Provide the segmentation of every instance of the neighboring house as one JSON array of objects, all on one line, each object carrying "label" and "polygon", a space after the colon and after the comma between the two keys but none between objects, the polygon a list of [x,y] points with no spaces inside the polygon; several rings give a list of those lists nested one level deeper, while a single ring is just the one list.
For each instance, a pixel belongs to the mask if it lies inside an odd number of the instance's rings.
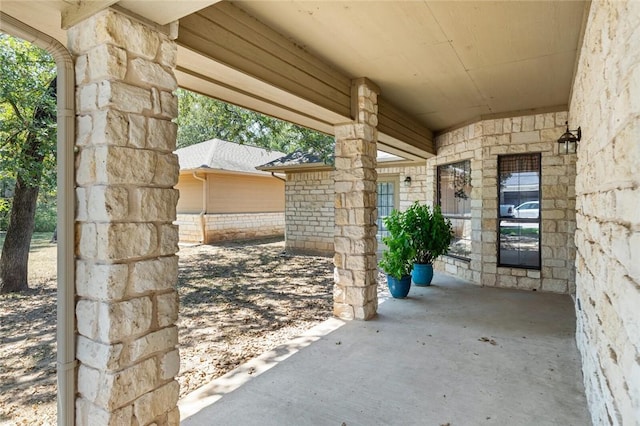
[{"label": "neighboring house", "polygon": [[[258,167],[259,170],[286,174],[285,199],[285,215],[286,239],[285,248],[288,252],[296,254],[312,254],[330,256],[334,255],[335,209],[334,166],[325,163],[316,155],[295,152]],[[407,160],[378,150],[377,156],[378,192],[377,205],[378,244],[386,232],[382,220],[395,208],[404,210],[415,201],[425,201],[426,167],[421,163]]]},{"label": "neighboring house", "polygon": [[177,150],[180,166],[180,174],[176,188],[181,192],[177,207],[177,219],[180,241],[208,243],[218,241],[246,239],[284,235],[284,182],[282,178],[269,173],[255,170],[256,166],[283,156],[283,153],[247,145],[243,145],[216,139],[207,141]]}]

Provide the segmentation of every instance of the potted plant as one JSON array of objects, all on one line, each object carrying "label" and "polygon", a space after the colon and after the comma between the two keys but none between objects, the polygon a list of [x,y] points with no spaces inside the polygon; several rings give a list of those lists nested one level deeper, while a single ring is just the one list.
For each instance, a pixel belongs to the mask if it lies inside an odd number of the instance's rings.
[{"label": "potted plant", "polygon": [[406,228],[410,236],[411,242],[415,253],[413,261],[414,262],[412,275],[414,283],[419,286],[426,286],[430,285],[433,275],[433,261],[437,259],[440,255],[445,254],[448,250],[453,234],[452,226],[450,220],[444,217],[438,204],[432,209],[427,205],[416,202],[405,212]]},{"label": "potted plant", "polygon": [[412,263],[415,255],[415,251],[411,243],[411,239],[406,227],[406,214],[397,210],[393,210],[391,214],[382,220],[389,234],[381,239],[386,247],[383,253],[379,266],[384,270],[387,275],[387,282],[391,295],[395,298],[402,298],[406,297],[410,289],[411,281],[411,273]]}]

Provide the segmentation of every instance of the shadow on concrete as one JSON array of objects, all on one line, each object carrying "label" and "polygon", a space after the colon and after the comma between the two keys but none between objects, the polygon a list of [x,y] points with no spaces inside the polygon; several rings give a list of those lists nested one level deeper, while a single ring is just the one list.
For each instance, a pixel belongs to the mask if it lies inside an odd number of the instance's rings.
[{"label": "shadow on concrete", "polygon": [[578,353],[575,344],[575,316],[570,296],[503,289],[477,287],[448,276],[437,275],[431,287],[413,287],[407,300],[389,299],[380,305],[378,317],[373,321],[343,323],[333,318],[301,338],[253,360],[183,399],[180,403],[184,425],[431,425],[476,425],[483,424],[516,425],[590,425],[582,383]]}]

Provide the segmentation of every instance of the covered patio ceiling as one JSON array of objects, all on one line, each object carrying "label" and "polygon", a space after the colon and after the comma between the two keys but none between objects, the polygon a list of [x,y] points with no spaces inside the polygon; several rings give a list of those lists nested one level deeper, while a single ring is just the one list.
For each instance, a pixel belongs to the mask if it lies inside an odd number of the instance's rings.
[{"label": "covered patio ceiling", "polygon": [[558,2],[484,1],[468,2],[446,1],[366,2],[343,2],[309,1],[301,2],[237,0],[233,3],[350,78],[366,76],[380,86],[383,98],[400,107],[433,131],[441,131],[484,115],[542,108],[566,107],[569,97],[585,2]]},{"label": "covered patio ceiling", "polygon": [[[106,0],[87,2],[68,0],[29,2],[9,0],[2,3],[3,11],[63,41],[65,37],[63,28],[101,9],[112,6],[131,11],[141,18],[165,27],[174,20],[179,20],[177,77],[181,86],[210,96],[329,133],[333,133],[333,125],[350,120],[352,115],[351,80],[365,76],[379,87],[379,129],[381,149],[407,158],[425,158],[434,154],[433,134],[477,119],[518,113],[552,111],[567,108],[580,41],[582,25],[589,1],[493,1],[471,2],[435,1],[387,2],[333,1],[269,1],[239,0],[230,2],[210,0],[165,2],[161,1]],[[41,18],[53,13],[60,16],[61,27],[50,24],[53,20]]]}]

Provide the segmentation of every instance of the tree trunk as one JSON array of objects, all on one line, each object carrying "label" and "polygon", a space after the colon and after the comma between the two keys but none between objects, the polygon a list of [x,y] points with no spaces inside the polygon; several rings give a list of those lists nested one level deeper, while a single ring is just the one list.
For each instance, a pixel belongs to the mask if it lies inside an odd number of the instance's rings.
[{"label": "tree trunk", "polygon": [[[43,172],[40,166],[45,155],[42,149],[42,143],[36,131],[30,131],[26,138],[22,152],[32,166],[32,173],[24,175],[19,172],[16,178],[16,182],[9,222],[0,260],[0,294],[23,291],[28,289],[28,259],[31,239],[33,234],[35,223],[35,213],[38,194]],[[45,105],[34,108],[34,121],[44,127],[49,122],[56,122],[55,110],[48,110]],[[49,83],[49,95],[55,98],[56,94],[56,77]]]},{"label": "tree trunk", "polygon": [[28,260],[30,243],[35,223],[35,211],[39,187],[28,186],[19,176],[16,183],[9,223],[0,259],[0,294],[23,291],[28,289]]}]

